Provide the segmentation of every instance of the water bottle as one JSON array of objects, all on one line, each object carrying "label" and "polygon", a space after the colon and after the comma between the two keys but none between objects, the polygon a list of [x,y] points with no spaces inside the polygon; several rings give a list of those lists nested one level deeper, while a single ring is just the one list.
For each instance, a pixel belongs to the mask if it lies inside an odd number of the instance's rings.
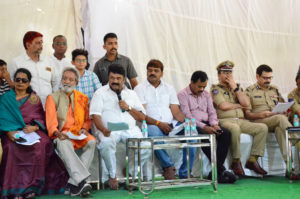
[{"label": "water bottle", "polygon": [[297,114],[295,114],[293,120],[293,126],[295,127],[299,127],[299,119]]},{"label": "water bottle", "polygon": [[143,120],[142,125],[142,133],[144,138],[147,138],[148,136],[148,128],[147,127],[146,120]]},{"label": "water bottle", "polygon": [[20,134],[19,133],[15,133],[14,136],[14,138],[19,139],[20,138]]},{"label": "water bottle", "polygon": [[190,130],[191,134],[190,132],[191,136],[197,136],[198,134],[196,127],[196,122],[194,118],[192,118],[191,121],[190,125],[191,131]]},{"label": "water bottle", "polygon": [[184,124],[184,135],[186,136],[190,136],[191,135],[190,132],[190,127],[189,120],[190,119],[186,118]]}]

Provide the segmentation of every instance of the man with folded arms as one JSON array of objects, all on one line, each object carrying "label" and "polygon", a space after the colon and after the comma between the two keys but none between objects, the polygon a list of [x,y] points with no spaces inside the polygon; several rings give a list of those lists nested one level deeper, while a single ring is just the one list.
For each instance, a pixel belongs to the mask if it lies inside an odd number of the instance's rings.
[{"label": "man with folded arms", "polygon": [[[217,163],[218,183],[233,183],[236,181],[236,177],[231,173],[226,171],[225,167],[223,165],[226,158],[228,150],[230,143],[231,136],[230,132],[226,128],[220,127],[218,121],[216,111],[213,106],[213,102],[211,97],[208,91],[204,91],[207,85],[208,78],[206,73],[202,71],[197,71],[192,74],[190,85],[185,88],[178,93],[178,97],[180,104],[180,108],[187,118],[191,119],[194,118],[196,122],[197,130],[199,134],[215,134],[217,142]],[[209,160],[211,160],[211,152],[209,147],[203,147],[202,150],[206,155]],[[208,140],[203,140],[202,142],[206,141],[209,142]],[[193,148],[194,151],[196,152],[196,148]],[[211,178],[211,172],[209,176]]]},{"label": "man with folded arms", "polygon": [[[93,159],[96,142],[95,138],[91,134],[87,133],[91,126],[91,122],[89,118],[88,102],[89,98],[82,93],[74,89],[79,80],[79,73],[74,67],[67,67],[63,70],[62,81],[62,88],[54,93],[53,93],[47,97],[45,108],[46,112],[46,121],[49,137],[53,139],[59,156],[62,160],[68,172],[70,177],[67,185],[65,195],[70,192],[71,196],[87,196],[91,190],[91,186],[85,181],[90,175],[88,170]],[[67,133],[71,133],[76,136],[83,134],[87,137],[80,140],[70,139]],[[82,153],[79,158],[74,150],[82,149]]]},{"label": "man with folded arms", "polygon": [[[287,117],[285,113],[279,114],[272,112],[273,108],[280,102],[285,102],[281,95],[277,87],[270,85],[272,77],[272,68],[267,65],[262,64],[258,67],[256,71],[256,75],[257,83],[250,86],[246,89],[246,93],[250,99],[251,104],[246,111],[246,117],[250,120],[257,123],[263,123],[267,125],[270,132],[274,132],[282,154],[284,160],[287,164],[286,138],[285,132],[287,128],[292,126]],[[298,176],[292,172],[290,176],[286,175],[287,178],[291,178],[293,180],[299,180]],[[300,150],[300,143],[294,143]],[[295,134],[291,136],[296,136]]]},{"label": "man with folded arms", "polygon": [[[134,89],[138,95],[142,103],[146,109],[146,121],[148,125],[148,136],[151,137],[164,136],[168,136],[172,129],[173,128],[168,124],[172,124],[173,119],[183,123],[185,119],[184,114],[180,110],[179,106],[179,102],[174,88],[166,83],[162,80],[163,72],[164,67],[161,61],[153,59],[148,62],[147,67],[147,79],[144,83],[140,84]],[[160,162],[162,168],[164,172],[164,178],[167,180],[175,179],[175,169],[174,165],[165,149],[155,150],[155,154],[157,158]],[[179,178],[187,178],[187,165],[184,161],[179,171]],[[190,169],[192,169],[193,162],[194,158],[191,158],[190,165]],[[183,130],[179,133],[183,134]]]},{"label": "man with folded arms", "polygon": [[[96,132],[95,133],[100,142],[97,146],[103,159],[109,175],[109,179],[108,181],[110,189],[116,190],[120,188],[116,177],[116,148],[120,141],[125,144],[128,138],[142,138],[143,136],[140,129],[136,124],[137,121],[142,122],[145,118],[145,111],[136,93],[125,86],[125,69],[119,64],[111,64],[108,69],[108,84],[98,89],[93,96],[90,106],[90,115],[93,119],[94,124],[96,128]],[[141,149],[141,167],[147,161],[151,154],[151,150]],[[108,129],[108,123],[124,123],[129,125],[112,131],[113,130]],[[137,168],[135,170],[136,173],[132,173],[131,168],[128,172],[132,175],[137,175]],[[150,143],[141,142],[141,145],[150,145]],[[134,164],[137,166],[137,162]]]},{"label": "man with folded arms", "polygon": [[248,122],[250,121],[244,119],[244,114],[243,109],[248,107],[250,103],[249,99],[244,93],[238,84],[236,84],[233,78],[232,71],[234,66],[233,62],[229,61],[224,61],[217,66],[219,84],[211,86],[211,93],[213,100],[221,126],[227,129],[231,132],[231,146],[230,146],[232,157],[232,161],[231,168],[236,175],[240,176],[244,176],[245,174],[240,160],[241,156],[240,147],[240,134],[245,133],[253,136],[253,142],[252,147],[249,158],[245,166],[247,168],[254,171],[259,174],[264,175],[268,173],[262,169],[257,161],[258,157],[262,157],[264,153],[266,138],[268,133],[268,129],[265,124]]}]

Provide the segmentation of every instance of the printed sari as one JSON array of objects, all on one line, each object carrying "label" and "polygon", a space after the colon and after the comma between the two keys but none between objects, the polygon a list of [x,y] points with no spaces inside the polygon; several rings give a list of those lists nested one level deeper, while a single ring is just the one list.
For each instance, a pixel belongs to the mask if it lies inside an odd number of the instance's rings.
[{"label": "printed sari", "polygon": [[[25,194],[33,192],[37,195],[44,194],[54,194],[63,193],[66,184],[68,179],[68,174],[62,162],[55,153],[53,143],[47,135],[45,131],[45,115],[40,98],[34,93],[30,94],[29,96],[17,101],[15,91],[11,90],[0,97],[0,133],[3,150],[3,155],[0,167],[0,178],[1,196],[2,198],[18,195],[24,196]],[[40,137],[40,142],[30,146],[26,146],[18,144],[10,140],[5,132],[21,130],[26,126],[24,125],[38,125],[40,130],[36,132]]]}]

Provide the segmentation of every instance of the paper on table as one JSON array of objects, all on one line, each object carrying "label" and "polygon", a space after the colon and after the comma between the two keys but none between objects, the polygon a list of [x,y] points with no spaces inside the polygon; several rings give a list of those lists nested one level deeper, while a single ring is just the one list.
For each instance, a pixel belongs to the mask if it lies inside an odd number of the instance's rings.
[{"label": "paper on table", "polygon": [[21,137],[27,140],[25,141],[27,142],[18,142],[16,139],[16,143],[20,144],[21,145],[28,145],[26,146],[32,145],[39,142],[40,137],[36,132],[26,133],[22,132],[24,131],[18,131],[18,133],[20,136]]},{"label": "paper on table", "polygon": [[72,133],[69,131],[68,130],[67,134],[70,139],[77,140],[82,140],[86,138],[88,137],[84,134],[79,135],[81,136],[77,136]]},{"label": "paper on table", "polygon": [[107,123],[108,125],[108,129],[111,131],[117,131],[124,130],[128,130],[129,128],[128,124],[123,122],[117,123],[113,123],[109,122]]},{"label": "paper on table", "polygon": [[183,124],[179,124],[178,126],[178,121],[176,120],[172,120],[172,122],[171,122],[173,126],[173,130],[169,132],[169,136],[168,134],[169,138],[170,136],[174,136],[178,134],[182,129],[183,131],[184,125]]},{"label": "paper on table", "polygon": [[287,102],[283,103],[279,102],[274,108],[272,111],[272,112],[276,113],[280,113],[285,112],[295,103],[293,102]]}]

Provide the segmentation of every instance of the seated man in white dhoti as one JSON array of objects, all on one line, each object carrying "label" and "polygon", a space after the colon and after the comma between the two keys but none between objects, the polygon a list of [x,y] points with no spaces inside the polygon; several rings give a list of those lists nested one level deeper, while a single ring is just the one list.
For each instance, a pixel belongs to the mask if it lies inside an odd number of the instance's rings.
[{"label": "seated man in white dhoti", "polygon": [[[116,147],[119,142],[126,143],[127,138],[141,138],[142,134],[140,128],[136,125],[136,121],[141,121],[145,119],[145,111],[138,97],[134,91],[130,90],[124,85],[125,79],[125,70],[121,65],[117,64],[110,65],[108,70],[109,78],[109,84],[98,89],[93,96],[90,106],[90,115],[93,119],[94,124],[96,128],[96,132],[95,133],[100,142],[97,146],[103,159],[109,174],[109,187],[114,190],[120,189],[116,176]],[[123,123],[128,124],[128,129],[112,131],[108,129],[108,123]],[[142,166],[146,162],[150,155],[150,150],[141,150],[141,162]],[[129,172],[133,175],[137,175],[137,169],[135,169],[136,173]]]}]

